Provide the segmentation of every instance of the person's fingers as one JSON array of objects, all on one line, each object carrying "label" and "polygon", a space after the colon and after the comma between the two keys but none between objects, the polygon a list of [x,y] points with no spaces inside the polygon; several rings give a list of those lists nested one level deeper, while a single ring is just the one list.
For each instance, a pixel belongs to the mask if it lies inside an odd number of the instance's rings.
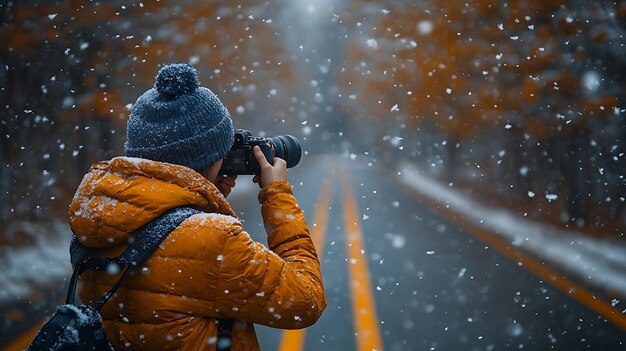
[{"label": "person's fingers", "polygon": [[286,161],[284,159],[276,157],[274,157],[274,167],[285,167],[286,169]]},{"label": "person's fingers", "polygon": [[236,177],[234,176],[226,176],[228,177],[224,177],[222,181],[223,183],[228,185],[232,187],[233,186],[235,185],[235,181]]},{"label": "person's fingers", "polygon": [[253,183],[258,184],[261,188],[263,187],[263,183],[261,181],[261,176],[259,175],[255,175],[252,180],[253,180]]},{"label": "person's fingers", "polygon": [[258,162],[260,167],[263,168],[271,167],[271,165],[267,160],[264,155],[259,146],[254,146],[253,150],[256,158]]},{"label": "person's fingers", "polygon": [[231,187],[227,186],[226,186],[223,184],[216,184],[216,186],[219,192],[225,197],[227,197],[231,191]]}]

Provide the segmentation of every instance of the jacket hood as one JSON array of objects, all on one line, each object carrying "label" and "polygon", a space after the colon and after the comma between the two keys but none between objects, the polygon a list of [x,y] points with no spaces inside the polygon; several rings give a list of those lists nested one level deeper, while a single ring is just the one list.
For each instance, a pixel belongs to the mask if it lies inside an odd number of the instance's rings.
[{"label": "jacket hood", "polygon": [[99,248],[118,245],[126,240],[128,236],[167,210],[181,206],[190,206],[209,213],[213,212],[232,216],[236,216],[223,196],[214,185],[196,171],[183,166],[136,158],[118,157],[108,161],[104,161],[93,165],[82,181],[73,199],[69,209],[69,222],[72,230],[82,244],[88,247]]}]

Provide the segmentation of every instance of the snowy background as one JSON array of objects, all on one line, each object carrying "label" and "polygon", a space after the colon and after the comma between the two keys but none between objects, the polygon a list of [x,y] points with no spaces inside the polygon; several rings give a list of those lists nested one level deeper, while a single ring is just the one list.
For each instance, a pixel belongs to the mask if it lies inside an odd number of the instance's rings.
[{"label": "snowy background", "polygon": [[[69,270],[67,209],[76,187],[92,163],[123,154],[126,121],[135,99],[152,86],[157,71],[166,62],[188,62],[198,69],[201,85],[212,89],[230,110],[235,126],[262,136],[292,134],[302,142],[305,160],[328,154],[355,165],[357,171],[370,167],[379,168],[383,180],[411,190],[501,237],[515,247],[591,289],[619,311],[625,310],[622,300],[626,295],[626,163],[624,159],[626,124],[626,2],[558,1],[434,1],[300,0],[227,2],[207,1],[9,1],[0,3],[0,308],[5,317],[0,334],[33,326],[23,305],[52,284],[62,289]],[[374,243],[405,247],[416,232],[373,237]],[[420,206],[391,198],[381,211],[411,210]],[[366,193],[387,191],[372,181],[361,182]],[[255,188],[244,185],[232,195],[245,199]],[[392,222],[392,218],[368,212],[368,221]],[[303,200],[314,204],[315,196]]]}]

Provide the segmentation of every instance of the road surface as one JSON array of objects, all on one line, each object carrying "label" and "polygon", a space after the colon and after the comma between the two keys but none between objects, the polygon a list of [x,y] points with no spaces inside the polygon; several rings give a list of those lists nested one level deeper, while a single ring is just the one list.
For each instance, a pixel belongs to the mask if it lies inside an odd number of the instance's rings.
[{"label": "road surface", "polygon": [[[293,170],[290,175],[298,199],[312,226],[317,211],[329,211],[321,256],[328,307],[318,323],[305,330],[301,350],[370,350],[379,346],[386,350],[500,350],[504,349],[549,350],[626,350],[626,329],[608,321],[589,307],[549,284],[517,262],[509,259],[432,209],[417,196],[398,184],[392,172],[376,163],[370,165],[368,160],[352,160],[348,158],[326,158],[308,167]],[[257,331],[264,350],[296,350],[293,343],[285,343],[288,333],[260,326]],[[366,261],[370,284],[368,292],[362,288],[352,289],[350,269],[355,265],[355,258]],[[374,338],[365,338],[359,334],[372,333],[357,322],[366,316],[354,314],[355,307],[375,312],[377,332],[382,343],[377,345]],[[347,239],[353,222],[359,222],[362,253],[359,257],[350,257]],[[243,218],[252,223],[258,222],[254,205],[244,210]],[[329,179],[331,191],[330,208],[324,207],[323,188]],[[362,295],[372,295],[373,305],[355,305],[354,299],[362,299]]]}]

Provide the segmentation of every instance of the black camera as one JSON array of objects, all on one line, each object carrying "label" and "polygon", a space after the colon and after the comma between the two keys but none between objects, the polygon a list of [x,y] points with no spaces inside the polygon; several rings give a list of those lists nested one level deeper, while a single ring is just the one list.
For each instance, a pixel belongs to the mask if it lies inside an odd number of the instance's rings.
[{"label": "black camera", "polygon": [[265,138],[253,136],[250,131],[243,129],[235,129],[235,138],[233,146],[224,159],[219,173],[227,175],[256,175],[260,174],[260,166],[253,153],[253,147],[258,145],[269,163],[273,165],[273,158],[277,157],[285,160],[287,164],[287,168],[291,168],[297,165],[301,158],[301,147],[297,139],[290,135],[284,135]]}]

